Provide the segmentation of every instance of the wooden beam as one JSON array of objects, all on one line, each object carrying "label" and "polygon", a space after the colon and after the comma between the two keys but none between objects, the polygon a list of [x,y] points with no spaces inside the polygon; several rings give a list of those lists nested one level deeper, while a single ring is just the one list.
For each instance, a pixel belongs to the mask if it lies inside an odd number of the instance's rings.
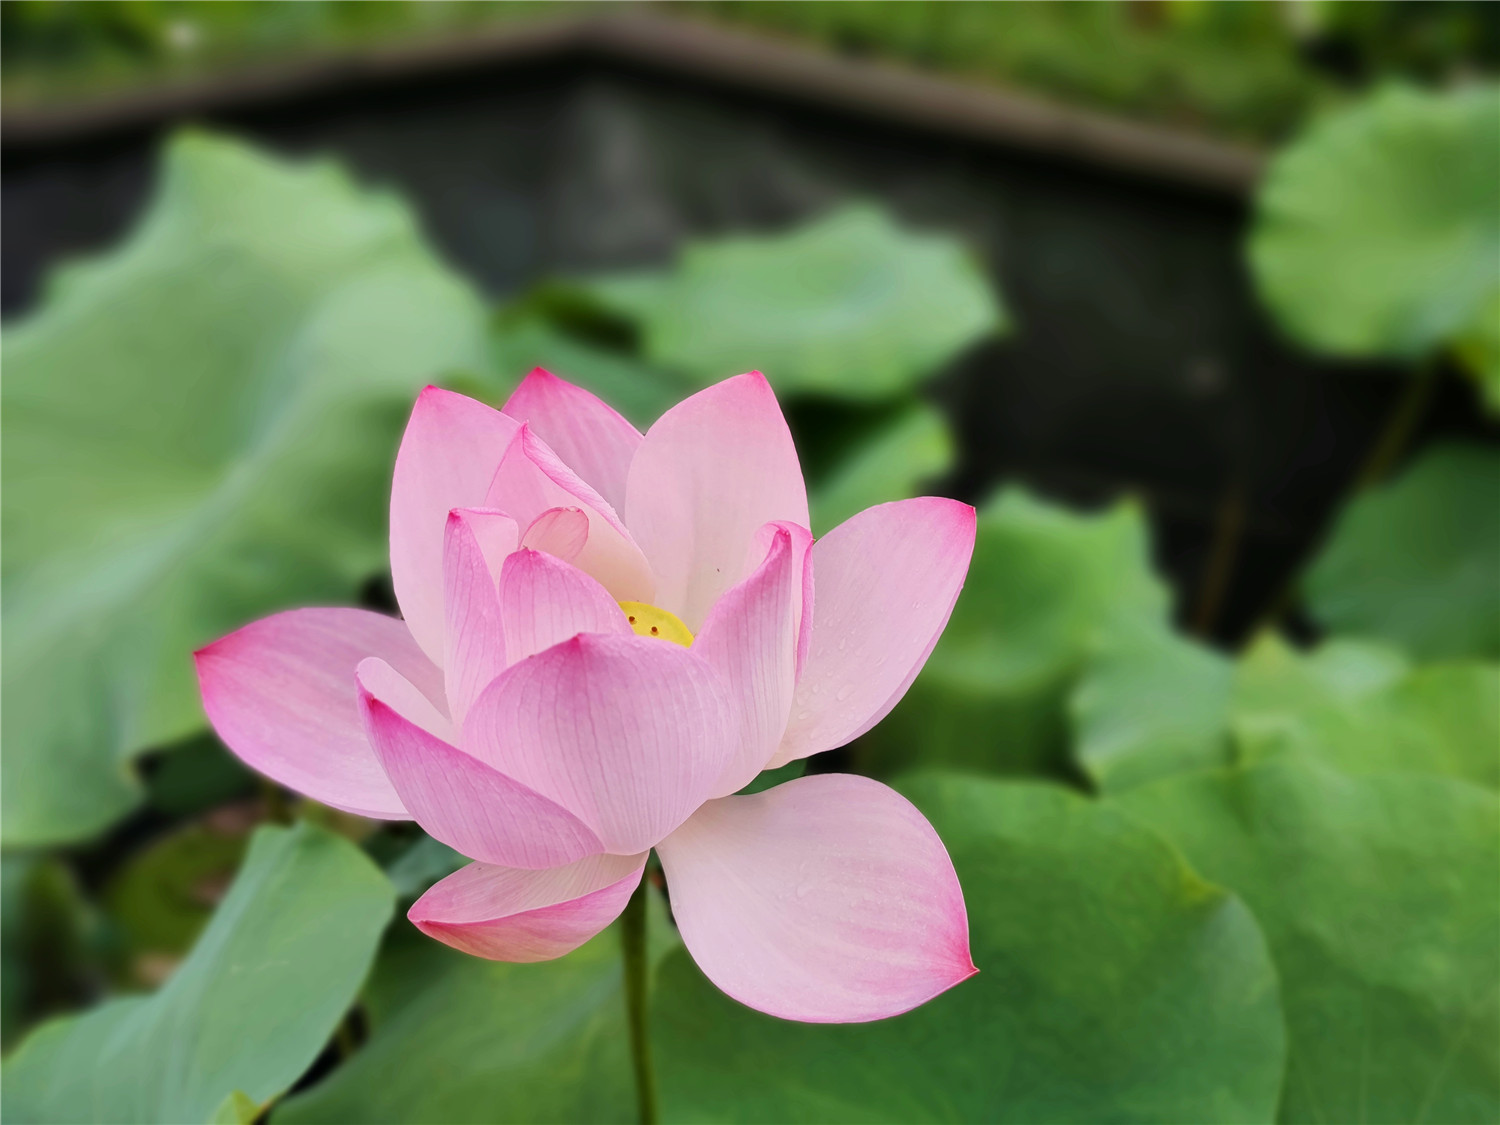
[{"label": "wooden beam", "polygon": [[693,80],[706,86],[750,92],[979,143],[1011,148],[1234,196],[1246,195],[1260,175],[1264,159],[1258,150],[1178,130],[1143,124],[990,87],[955,81],[887,63],[847,59],[815,49],[687,20],[635,15],[517,24],[423,44],[364,49],[314,57],[224,76],[163,84],[82,102],[8,109],[0,118],[0,141],[7,150],[61,145],[190,118],[296,101],[323,94],[462,72],[499,70],[524,64],[602,59]]}]

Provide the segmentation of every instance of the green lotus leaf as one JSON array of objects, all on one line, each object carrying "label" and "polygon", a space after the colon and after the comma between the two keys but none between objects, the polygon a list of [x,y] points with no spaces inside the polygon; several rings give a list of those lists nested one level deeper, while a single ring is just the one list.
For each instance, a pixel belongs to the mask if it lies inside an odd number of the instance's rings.
[{"label": "green lotus leaf", "polygon": [[1494,792],[1451,778],[1410,774],[1353,777],[1307,761],[1279,759],[1250,768],[1184,775],[1131,790],[1115,800],[1179,847],[1197,872],[1243,897],[1264,929],[1276,964],[1289,1031],[1288,1065],[1280,1112],[1281,1122],[1493,1122],[1500,1114],[1500,895],[1500,801]]},{"label": "green lotus leaf", "polygon": [[1417,359],[1462,336],[1485,309],[1493,317],[1500,279],[1500,88],[1485,84],[1444,94],[1391,86],[1355,106],[1330,113],[1275,158],[1259,192],[1249,254],[1259,292],[1287,334],[1309,348],[1334,355]]},{"label": "green lotus leaf", "polygon": [[1117,791],[1174,773],[1229,764],[1228,710],[1235,667],[1227,658],[1156,623],[1118,630],[1103,639],[1088,659],[1070,703],[1076,761],[1101,792]]},{"label": "green lotus leaf", "polygon": [[286,164],[228,139],[188,132],[168,144],[154,198],[132,234],[115,250],[60,274],[42,306],[3,334],[4,686],[3,842],[8,846],[66,842],[99,832],[141,797],[129,763],[134,752],[192,735],[204,723],[189,655],[195,648],[258,616],[290,606],[354,601],[362,582],[384,565],[389,474],[402,425],[419,387],[457,369],[484,369],[484,313],[475,294],[432,255],[407,208],[392,196],[361,190],[334,164]]},{"label": "green lotus leaf", "polygon": [[784,235],[721,238],[687,244],[673,268],[581,282],[580,291],[610,312],[637,324],[644,358],[700,387],[750,369],[762,370],[782,395],[810,394],[865,401],[897,396],[933,375],[964,349],[1009,327],[1008,316],[976,260],[949,237],[906,232],[876,207],[860,205],[838,210]]},{"label": "green lotus leaf", "polygon": [[352,843],[304,823],[293,829],[262,827],[253,838],[243,869],[190,954],[157,994],[111,1000],[92,1012],[47,1023],[28,1037],[3,1069],[4,1119],[14,1123],[75,1122],[181,1125],[220,1118],[228,1105],[264,1104],[290,1087],[318,1055],[360,987],[392,911],[393,893],[387,879]]},{"label": "green lotus leaf", "polygon": [[1232,721],[1239,760],[1252,762],[1281,753],[1304,754],[1348,773],[1405,771],[1444,774],[1500,789],[1500,665],[1470,661],[1410,667],[1396,649],[1364,642],[1333,641],[1306,655],[1269,636],[1251,648],[1236,671]]},{"label": "green lotus leaf", "polygon": [[1304,587],[1309,609],[1318,621],[1334,633],[1360,635],[1392,642],[1422,661],[1471,657],[1500,659],[1500,475],[1500,450],[1448,443],[1425,451],[1401,476],[1356,498],[1338,517],[1328,541],[1305,576]]}]

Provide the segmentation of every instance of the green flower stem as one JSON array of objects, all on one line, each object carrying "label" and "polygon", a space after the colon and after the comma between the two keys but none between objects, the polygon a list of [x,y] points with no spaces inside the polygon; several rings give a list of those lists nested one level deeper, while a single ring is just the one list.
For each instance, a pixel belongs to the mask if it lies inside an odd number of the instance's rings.
[{"label": "green flower stem", "polygon": [[627,1017],[640,1125],[655,1125],[658,1120],[655,1078],[651,1057],[648,1021],[649,987],[647,949],[647,897],[649,893],[647,877],[645,873],[621,915],[621,935]]}]

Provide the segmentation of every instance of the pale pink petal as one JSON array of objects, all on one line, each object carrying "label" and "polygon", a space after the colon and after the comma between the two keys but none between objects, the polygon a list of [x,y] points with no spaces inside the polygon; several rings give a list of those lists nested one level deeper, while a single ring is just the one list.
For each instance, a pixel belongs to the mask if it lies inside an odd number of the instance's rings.
[{"label": "pale pink petal", "polygon": [[755,371],[711,386],[667,411],[648,431],[634,459],[627,482],[626,521],[650,562],[657,584],[655,604],[677,614],[695,632],[720,594],[745,577],[752,540],[764,523],[783,520],[805,527],[810,524],[804,483],[791,435],[770,387],[762,375]]},{"label": "pale pink petal", "polygon": [[642,436],[625,418],[591,393],[538,367],[525,378],[502,409],[509,416],[529,426],[577,475],[592,486],[617,511],[623,506],[629,466]]},{"label": "pale pink petal", "polygon": [[877,724],[900,700],[925,663],[947,623],[967,573],[975,538],[974,508],[945,498],[919,498],[879,505],[857,514],[816,542],[812,550],[816,603],[809,654],[797,684],[789,725],[773,766],[845,744]]},{"label": "pale pink petal", "polygon": [[514,663],[581,633],[612,633],[630,636],[631,631],[626,615],[603,587],[586,573],[548,554],[524,549],[513,554],[505,563],[500,582],[499,601],[508,663]]},{"label": "pale pink petal", "polygon": [[482,505],[499,463],[520,427],[512,418],[464,396],[429,387],[418,398],[398,452],[392,485],[390,515],[390,554],[394,593],[412,633],[433,662],[442,660],[444,648],[443,567],[444,531],[448,514],[452,509]]},{"label": "pale pink petal", "polygon": [[463,520],[473,534],[491,576],[497,581],[505,558],[515,551],[520,544],[519,525],[513,518],[497,509],[478,507],[468,507],[454,510]]},{"label": "pale pink petal", "polygon": [[754,570],[766,556],[776,535],[784,530],[791,538],[793,573],[800,575],[799,587],[795,596],[794,616],[797,638],[795,674],[800,677],[810,647],[814,601],[814,575],[811,552],[814,541],[812,534],[807,528],[785,521],[777,521],[765,525],[757,531],[752,547],[748,570]]},{"label": "pale pink petal", "polygon": [[720,672],[733,691],[738,705],[739,729],[735,755],[711,795],[717,797],[736,792],[755,778],[777,749],[788,718],[795,680],[796,635],[795,608],[800,600],[802,573],[795,560],[790,530],[778,529],[772,538],[768,555],[754,572],[716,601],[691,650]]},{"label": "pale pink petal", "polygon": [[446,623],[444,666],[449,716],[458,727],[475,697],[507,664],[496,576],[505,557],[516,549],[517,525],[509,517],[484,510],[456,509],[449,514],[445,537],[444,584]]},{"label": "pale pink petal", "polygon": [[468,865],[431,887],[410,909],[407,916],[422,932],[463,952],[488,959],[515,962],[535,962],[553,959],[576,949],[619,916],[640,881],[648,854],[630,856],[596,855],[566,866],[542,870],[528,870],[478,863]]},{"label": "pale pink petal", "polygon": [[443,699],[442,675],[417,646],[406,626],[397,619],[357,609],[300,609],[259,620],[197,651],[195,658],[204,707],[218,736],[250,767],[319,802],[372,818],[405,818],[407,814],[366,739],[358,711],[355,671],[360,661],[375,654],[389,661],[432,698]]},{"label": "pale pink petal", "polygon": [[430,835],[472,858],[509,867],[537,869],[569,863],[604,850],[593,832],[565,809],[415,724],[376,694],[379,670],[373,660],[360,665],[360,706],[368,737],[393,786],[412,816]]},{"label": "pale pink petal", "polygon": [[[372,695],[403,718],[440,740],[451,743],[456,742],[457,728],[439,706],[383,659],[376,657],[363,659],[356,668],[355,679],[357,690]],[[361,722],[364,727],[362,712]]]},{"label": "pale pink petal", "polygon": [[777,1017],[808,1022],[861,1022],[899,1015],[973,975],[964,898],[946,849],[921,813],[900,795],[876,781],[852,775],[824,774],[805,776],[760,793],[711,801],[657,847],[668,882],[673,915],[688,950],[711,981],[736,1000]]},{"label": "pale pink petal", "polygon": [[734,713],[720,675],[689,650],[668,641],[635,636],[584,633],[510,667],[475,701],[464,726],[464,745],[471,753],[573,812],[592,828],[612,854],[634,854],[648,848],[682,822],[712,792],[733,752]]},{"label": "pale pink petal", "polygon": [[584,546],[573,562],[604,585],[616,600],[653,601],[654,583],[647,560],[613,509],[597,492],[575,475],[528,427],[522,427],[520,435],[501,461],[490,484],[486,505],[509,512],[525,527],[551,508],[578,507],[588,518],[588,534]]},{"label": "pale pink petal", "polygon": [[548,509],[534,519],[522,538],[521,545],[534,550],[547,552],[566,562],[575,562],[587,544],[589,523],[587,515],[578,507],[558,507]]}]

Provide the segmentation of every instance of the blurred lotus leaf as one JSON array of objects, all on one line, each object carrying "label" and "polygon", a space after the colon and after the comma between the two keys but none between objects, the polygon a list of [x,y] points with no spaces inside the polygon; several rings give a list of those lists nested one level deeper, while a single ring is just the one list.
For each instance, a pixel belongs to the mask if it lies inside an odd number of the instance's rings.
[{"label": "blurred lotus leaf", "polygon": [[1469,657],[1500,658],[1500,482],[1500,452],[1476,446],[1446,445],[1427,450],[1396,480],[1355,498],[1339,516],[1328,542],[1307,573],[1304,590],[1313,617],[1336,633],[1363,635],[1393,642],[1420,660]]},{"label": "blurred lotus leaf", "polygon": [[876,207],[854,206],[837,211],[784,235],[732,237],[688,244],[673,268],[579,282],[579,289],[609,312],[636,322],[644,359],[701,386],[752,368],[764,371],[780,395],[813,394],[866,401],[899,395],[936,373],[960,352],[985,337],[1008,330],[1008,317],[981,268],[965,249],[948,237],[907,233]]},{"label": "blurred lotus leaf", "polygon": [[1174,774],[1287,754],[1301,754],[1349,773],[1408,772],[1446,774],[1496,789],[1500,782],[1500,665],[1475,660],[1413,667],[1399,650],[1374,642],[1334,639],[1305,654],[1270,634],[1257,641],[1237,664],[1165,629],[1140,627],[1109,634],[1087,664],[1071,701],[1077,763],[1103,792],[1115,793]]},{"label": "blurred lotus leaf", "polygon": [[1264,939],[1245,905],[1197,877],[1167,844],[1117,811],[1051,786],[922,775],[902,787],[940,832],[965,888],[977,976],[903,1017],[864,1025],[824,1026],[788,1023],[742,1008],[713,989],[683,952],[664,963],[653,1015],[665,1121],[802,1122],[1211,1122],[1270,1121],[1274,1115],[1284,1060],[1284,1030],[1277,984]]},{"label": "blurred lotus leaf", "polygon": [[1265,929],[1280,980],[1289,1036],[1288,1064],[1279,1117],[1282,1122],[1372,1121],[1492,1122],[1500,1115],[1500,989],[1500,848],[1500,805],[1494,793],[1452,778],[1413,775],[1349,776],[1306,762],[1279,760],[1248,768],[1185,775],[1131,790],[1116,801],[1179,846],[1196,871],[1242,896]]},{"label": "blurred lotus leaf", "polygon": [[149,764],[147,784],[151,808],[170,817],[194,816],[215,809],[252,793],[257,785],[257,776],[211,733],[204,732],[162,749]]},{"label": "blurred lotus leaf", "polygon": [[1068,753],[1067,698],[1090,650],[1117,629],[1166,628],[1169,594],[1150,566],[1147,528],[1137,505],[1126,501],[1098,514],[1078,514],[1043,502],[1018,487],[1004,491],[981,509],[973,563],[963,592],[941,641],[907,696],[881,724],[855,744],[855,757],[863,769],[888,774],[913,766],[948,765],[1010,773],[1061,768]]},{"label": "blurred lotus leaf", "polygon": [[1493,300],[1480,308],[1478,314],[1457,340],[1455,350],[1459,363],[1478,381],[1485,406],[1493,414],[1500,413],[1500,289]]},{"label": "blurred lotus leaf", "polygon": [[625,353],[593,343],[552,322],[547,316],[523,302],[519,307],[504,310],[493,319],[491,333],[492,369],[518,378],[538,366],[592,391],[643,431],[685,394],[681,380],[655,369]]},{"label": "blurred lotus leaf", "polygon": [[484,368],[484,313],[475,295],[430,254],[407,207],[392,196],[361,191],[334,164],[284,164],[226,139],[187,133],[168,146],[155,199],[134,233],[116,251],[60,274],[42,309],[4,334],[4,842],[8,846],[70,841],[100,831],[140,798],[127,758],[142,748],[181,738],[203,725],[190,658],[192,649],[249,620],[289,605],[352,601],[361,581],[384,564],[388,475],[402,423],[419,386],[452,370]]},{"label": "blurred lotus leaf", "polygon": [[24,910],[30,881],[38,859],[34,855],[20,854],[0,858],[0,1039],[8,1044],[14,1027],[18,1026],[23,1015],[27,999],[29,950],[24,945]]},{"label": "blurred lotus leaf", "polygon": [[1393,649],[1356,642],[1329,642],[1308,656],[1270,636],[1254,646],[1240,664],[1235,683],[1234,731],[1240,759],[1251,762],[1277,753],[1304,753],[1349,773],[1408,771],[1444,774],[1500,789],[1500,664],[1473,662],[1428,665],[1412,670]]},{"label": "blurred lotus leaf", "polygon": [[1070,703],[1077,762],[1101,792],[1117,791],[1178,772],[1229,764],[1230,750],[1227,714],[1235,667],[1228,658],[1156,623],[1118,630],[1104,638],[1088,659]]},{"label": "blurred lotus leaf", "polygon": [[236,1092],[261,1106],[293,1084],[323,1047],[360,986],[393,907],[390,883],[354,845],[305,823],[293,829],[262,827],[253,838],[243,869],[189,957],[155,995],[114,999],[92,1012],[51,1022],[30,1036],[4,1067],[3,1110],[9,1122],[179,1123],[209,1121]]},{"label": "blurred lotus leaf", "polygon": [[1290,337],[1319,352],[1356,357],[1422,358],[1465,334],[1485,311],[1493,317],[1500,279],[1500,88],[1485,84],[1444,94],[1391,86],[1355,106],[1328,115],[1275,159],[1260,190],[1249,254],[1261,295]]},{"label": "blurred lotus leaf", "polygon": [[[452,1124],[634,1122],[635,1097],[623,998],[619,934],[613,926],[570,955],[547,963],[515,964],[487,961],[460,954],[404,925],[391,935],[367,990],[366,1005],[373,1029],[369,1041],[331,1077],[286,1103],[274,1116],[275,1125],[323,1125],[328,1122],[440,1122]],[[671,944],[660,902],[653,896],[650,918],[656,958]]]},{"label": "blurred lotus leaf", "polygon": [[210,1119],[210,1125],[252,1125],[261,1114],[263,1108],[242,1091],[236,1090],[224,1100]]},{"label": "blurred lotus leaf", "polygon": [[71,867],[61,858],[37,852],[9,853],[0,858],[0,1029],[7,1054],[15,1047],[16,1037],[32,1021],[49,1012],[77,1007],[97,991],[101,971],[98,963],[102,945],[100,916]]},{"label": "blurred lotus leaf", "polygon": [[814,533],[821,535],[863,509],[875,504],[918,496],[924,485],[950,471],[955,457],[954,438],[941,412],[927,403],[913,403],[855,445],[810,494]]},{"label": "blurred lotus leaf", "polygon": [[468,860],[446,844],[423,834],[408,846],[386,869],[399,898],[411,901],[433,884],[467,864]]},{"label": "blurred lotus leaf", "polygon": [[121,937],[122,974],[130,985],[155,985],[188,951],[210,919],[244,855],[253,821],[245,810],[228,810],[215,816],[181,826],[132,856],[113,877],[104,892],[104,904]]}]

